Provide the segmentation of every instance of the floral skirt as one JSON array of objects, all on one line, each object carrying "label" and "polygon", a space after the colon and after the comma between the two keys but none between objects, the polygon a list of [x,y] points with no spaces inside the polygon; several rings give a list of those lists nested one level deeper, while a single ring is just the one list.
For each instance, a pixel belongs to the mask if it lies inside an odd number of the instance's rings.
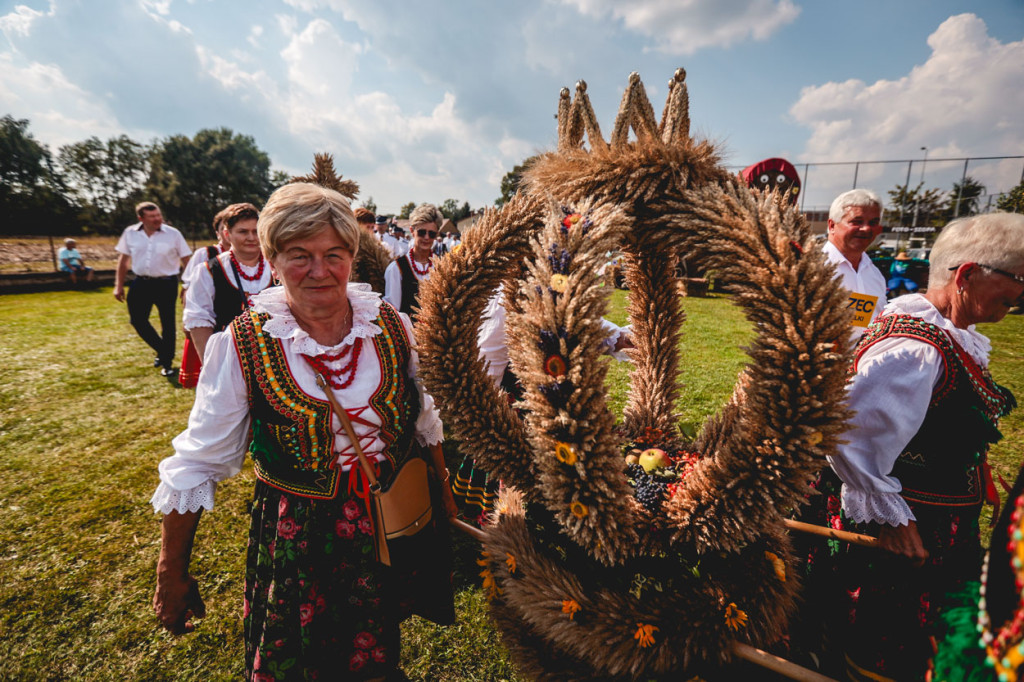
[{"label": "floral skirt", "polygon": [[399,616],[391,571],[375,559],[373,528],[363,501],[340,490],[335,500],[314,500],[284,492],[257,480],[252,507],[245,582],[244,627],[247,677],[255,681],[362,679],[383,676],[396,667],[399,657]]},{"label": "floral skirt", "polygon": [[[807,560],[802,605],[793,633],[805,651],[815,651],[823,661],[823,673],[855,679],[923,679],[933,651],[931,639],[940,633],[939,611],[945,606],[946,595],[961,588],[965,581],[978,579],[982,554],[979,529],[980,507],[945,507],[911,504],[921,539],[930,556],[923,567],[916,567],[899,557],[877,549],[850,546],[836,541],[804,536],[794,537],[794,545]],[[820,492],[803,511],[800,520],[877,537],[881,529],[875,524],[855,524],[840,510],[840,480],[827,468],[813,486]]]}]

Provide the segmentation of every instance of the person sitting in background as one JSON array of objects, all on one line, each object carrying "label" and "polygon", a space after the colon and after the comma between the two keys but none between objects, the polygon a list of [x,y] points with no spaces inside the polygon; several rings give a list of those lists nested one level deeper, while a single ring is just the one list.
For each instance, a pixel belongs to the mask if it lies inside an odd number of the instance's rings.
[{"label": "person sitting in background", "polygon": [[208,261],[205,267],[199,270],[187,293],[182,325],[191,334],[199,359],[203,362],[207,342],[212,334],[222,330],[239,314],[251,306],[252,296],[271,285],[272,279],[269,267],[261,252],[257,231],[258,211],[251,203],[232,204],[219,214],[230,245],[227,251]]},{"label": "person sitting in background", "polygon": [[77,278],[79,274],[85,274],[87,281],[91,282],[94,278],[93,268],[85,266],[83,261],[76,247],[76,241],[72,238],[68,238],[64,240],[64,247],[58,253],[59,266],[60,270],[69,274],[70,279],[73,284],[77,284]]},{"label": "person sitting in background", "polygon": [[901,251],[895,257],[890,267],[890,277],[887,283],[888,293],[898,293],[901,288],[908,293],[913,293],[917,291],[918,285],[908,276],[910,265],[912,260],[906,252]]}]

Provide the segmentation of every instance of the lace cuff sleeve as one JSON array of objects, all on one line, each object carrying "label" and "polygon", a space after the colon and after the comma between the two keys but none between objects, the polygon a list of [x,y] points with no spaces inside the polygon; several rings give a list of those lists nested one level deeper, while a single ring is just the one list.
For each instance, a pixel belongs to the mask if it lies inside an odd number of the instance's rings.
[{"label": "lace cuff sleeve", "polygon": [[907,525],[911,521],[916,521],[916,518],[905,501],[899,493],[881,492],[868,492],[843,484],[841,494],[841,503],[843,512],[852,520],[859,523],[873,522],[886,525],[895,526]]},{"label": "lace cuff sleeve", "polygon": [[214,506],[214,498],[216,483],[210,479],[193,488],[181,491],[176,490],[165,483],[161,482],[150,501],[156,513],[169,514],[172,510],[180,513],[191,512],[196,512],[201,509],[212,510]]}]

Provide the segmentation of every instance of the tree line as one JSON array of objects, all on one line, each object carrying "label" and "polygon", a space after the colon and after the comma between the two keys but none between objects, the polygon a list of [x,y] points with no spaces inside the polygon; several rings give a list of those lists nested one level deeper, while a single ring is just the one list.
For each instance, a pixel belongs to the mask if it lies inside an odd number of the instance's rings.
[{"label": "tree line", "polygon": [[211,233],[211,217],[227,204],[247,201],[260,206],[274,189],[288,180],[286,172],[272,171],[269,156],[258,147],[253,137],[224,128],[201,130],[193,136],[174,135],[145,144],[122,134],[104,141],[96,137],[61,146],[55,154],[31,135],[28,120],[5,115],[0,122],[0,234],[116,234],[135,219],[134,205],[141,200],[154,200],[184,233],[194,237]]},{"label": "tree line", "polygon": [[[962,182],[954,182],[950,191],[944,192],[938,188],[925,188],[923,181],[913,188],[906,184],[898,185],[888,192],[891,208],[886,210],[884,220],[886,225],[904,225],[941,227],[956,218],[972,215],[992,209],[991,201],[982,207],[982,198],[987,194],[985,186],[967,175]],[[997,211],[1024,213],[1024,181],[1009,192],[999,195],[994,207]]]},{"label": "tree line", "polygon": [[[134,208],[139,201],[148,200],[158,203],[170,222],[194,239],[212,235],[211,217],[228,204],[247,201],[261,207],[274,189],[288,182],[290,175],[280,170],[272,170],[269,155],[259,148],[252,136],[237,133],[226,127],[200,130],[194,136],[174,135],[144,144],[124,134],[104,140],[95,137],[59,147],[55,153],[32,136],[29,120],[6,115],[0,121],[0,235],[44,235],[117,234],[136,220]],[[448,198],[438,206],[445,216],[457,222],[473,213],[469,203]],[[399,217],[407,218],[416,203],[410,202],[403,206]],[[372,197],[368,197],[362,205],[377,212]]]}]

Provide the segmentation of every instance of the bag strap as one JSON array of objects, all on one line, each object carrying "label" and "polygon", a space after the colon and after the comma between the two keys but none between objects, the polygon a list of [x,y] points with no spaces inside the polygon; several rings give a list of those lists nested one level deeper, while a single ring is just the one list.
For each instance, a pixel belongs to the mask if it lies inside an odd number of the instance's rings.
[{"label": "bag strap", "polygon": [[325,393],[353,446],[369,483],[369,488],[372,494],[379,496],[382,492],[380,484],[368,459],[364,453],[345,409],[340,405],[329,384],[319,372],[315,372],[316,382]]}]

